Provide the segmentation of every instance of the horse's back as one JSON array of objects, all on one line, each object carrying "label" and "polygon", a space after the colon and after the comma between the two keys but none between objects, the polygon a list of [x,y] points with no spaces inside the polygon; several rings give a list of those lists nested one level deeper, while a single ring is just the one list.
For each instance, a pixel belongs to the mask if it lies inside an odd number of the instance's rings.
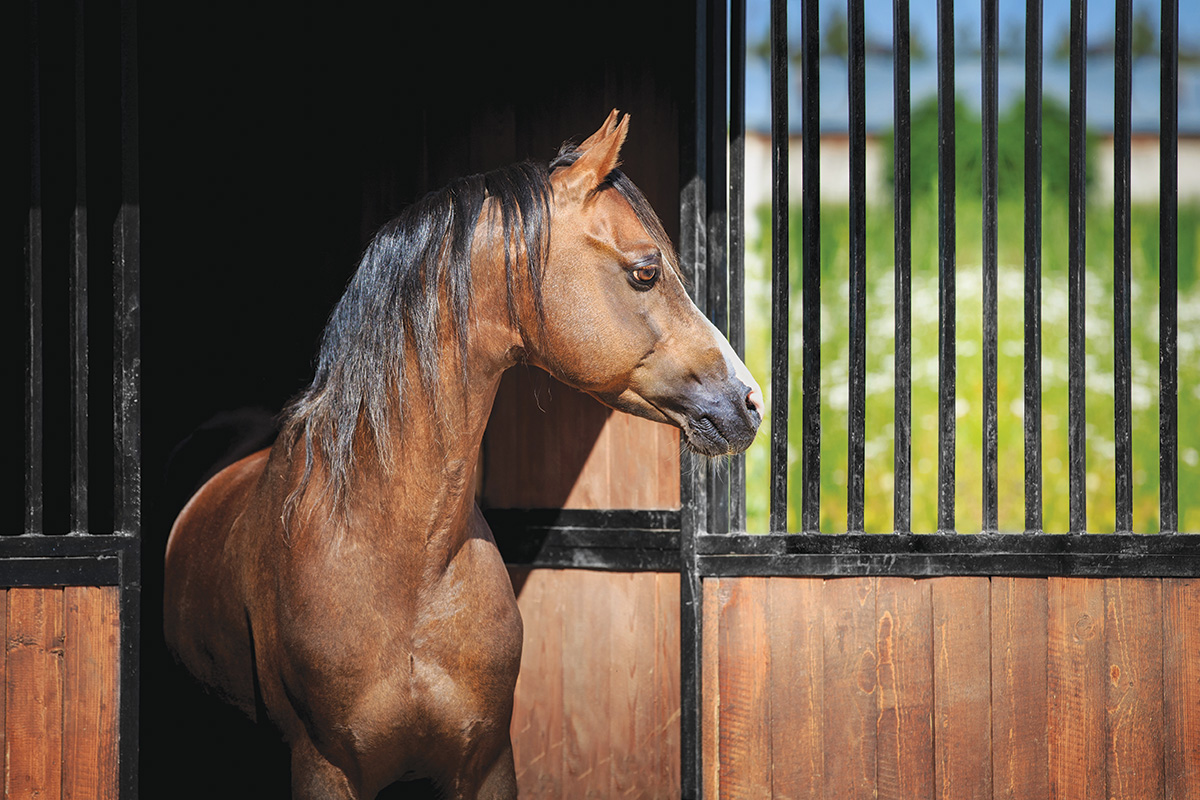
[{"label": "horse's back", "polygon": [[235,524],[247,507],[266,466],[270,451],[266,448],[233,463],[207,481],[186,504],[173,525],[166,549],[164,585],[164,632],[167,643],[178,659],[197,677],[253,716],[254,712],[253,649],[238,577],[228,556],[227,545]]}]

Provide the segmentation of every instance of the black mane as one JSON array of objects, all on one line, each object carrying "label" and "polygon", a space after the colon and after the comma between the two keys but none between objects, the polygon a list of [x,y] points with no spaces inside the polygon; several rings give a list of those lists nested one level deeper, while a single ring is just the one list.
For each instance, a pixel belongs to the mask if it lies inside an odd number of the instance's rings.
[{"label": "black mane", "polygon": [[[397,403],[402,410],[406,380],[405,346],[411,346],[416,354],[417,377],[422,390],[429,392],[440,372],[439,351],[449,336],[465,357],[470,319],[470,260],[472,241],[486,199],[493,198],[500,219],[489,213],[489,223],[498,226],[504,242],[509,316],[516,322],[515,271],[523,261],[537,310],[541,313],[541,279],[550,238],[551,171],[572,164],[581,154],[568,143],[548,166],[527,161],[482,174],[461,178],[421,199],[385,225],[373,237],[323,333],[314,381],[294,399],[285,412],[282,438],[294,447],[302,436],[306,452],[304,475],[285,506],[285,523],[307,487],[317,449],[325,458],[334,507],[340,506],[351,477],[356,430],[363,422],[382,461],[390,459],[391,419]],[[672,252],[662,225],[637,186],[616,169],[598,189],[610,185],[626,198],[665,254]],[[449,330],[443,330],[440,302],[443,291],[449,307]]]}]

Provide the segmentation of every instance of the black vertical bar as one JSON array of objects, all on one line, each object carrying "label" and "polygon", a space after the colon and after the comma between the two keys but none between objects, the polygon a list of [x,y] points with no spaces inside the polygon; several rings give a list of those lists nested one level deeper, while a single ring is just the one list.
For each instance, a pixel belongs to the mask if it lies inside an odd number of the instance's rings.
[{"label": "black vertical bar", "polygon": [[939,341],[938,349],[939,379],[938,528],[940,532],[953,532],[955,524],[955,459],[956,303],[955,280],[956,257],[955,204],[955,131],[954,24],[953,0],[937,0],[938,117],[939,235]]},{"label": "black vertical bar", "polygon": [[894,246],[895,250],[894,305],[895,346],[894,379],[894,527],[897,533],[911,533],[911,143],[910,104],[910,25],[908,0],[893,0],[894,42]]},{"label": "black vertical bar", "polygon": [[983,278],[983,443],[982,486],[983,508],[982,531],[995,532],[998,527],[997,453],[998,447],[997,376],[998,361],[997,357],[998,165],[998,37],[997,0],[981,0],[982,85],[982,186],[983,208],[982,236]]},{"label": "black vertical bar", "polygon": [[849,302],[848,471],[847,528],[848,532],[862,532],[864,524],[865,480],[865,385],[866,351],[865,340],[866,306],[865,141],[865,60],[863,0],[847,0],[848,8],[849,42],[848,79],[850,151],[849,156],[850,197]]},{"label": "black vertical bar", "polygon": [[1024,202],[1024,439],[1025,530],[1032,533],[1042,531],[1041,354],[1042,171],[1042,58],[1043,36],[1042,0],[1026,0],[1025,83]]},{"label": "black vertical bar", "polygon": [[1070,15],[1070,96],[1069,105],[1068,294],[1069,496],[1069,530],[1074,533],[1086,532],[1086,467],[1085,360],[1086,176],[1085,148],[1086,90],[1086,38],[1087,0],[1072,0]]},{"label": "black vertical bar", "polygon": [[[726,10],[724,2],[713,2],[708,5],[708,50],[707,65],[708,117],[707,134],[709,138],[707,153],[709,161],[706,186],[707,249],[707,315],[724,336],[728,334],[728,270],[726,245],[728,188],[726,182],[727,135],[726,116]],[[729,460],[713,459],[708,462],[709,498],[707,530],[712,533],[726,533],[729,529]]]},{"label": "black vertical bar", "polygon": [[122,74],[121,163],[122,175],[121,202],[114,228],[114,281],[113,285],[114,333],[114,527],[117,532],[137,536],[141,528],[140,365],[140,233],[138,108],[135,0],[122,0]]},{"label": "black vertical bar", "polygon": [[1130,185],[1132,0],[1116,0],[1114,112],[1114,244],[1113,267],[1114,292],[1114,415],[1116,532],[1132,531],[1132,480],[1130,266],[1130,210],[1131,198]]},{"label": "black vertical bar", "polygon": [[806,533],[818,533],[820,525],[820,448],[821,432],[820,409],[821,380],[820,217],[820,48],[819,5],[817,0],[803,0],[801,7],[802,49],[801,55],[802,131],[802,252],[803,259],[802,312],[802,423],[801,530]]},{"label": "black vertical bar", "polygon": [[[745,243],[745,73],[747,49],[746,42],[746,0],[730,0],[730,101],[729,226],[729,339],[736,354],[745,360],[745,274],[744,265]],[[746,525],[745,454],[739,454],[731,458],[729,482],[729,527],[737,531],[745,531]]]},{"label": "black vertical bar", "polygon": [[[703,533],[707,523],[708,485],[702,460],[686,450],[680,456],[681,481],[680,680],[681,704],[681,797],[687,800],[699,800],[702,791],[701,726],[700,706],[702,683],[702,585],[698,569],[697,537]],[[680,264],[692,272],[693,299],[702,306],[707,297],[705,264],[707,151],[709,118],[706,84],[708,50],[707,21],[709,0],[697,0],[692,7],[694,21],[692,91],[681,114],[680,174],[684,183],[680,196],[681,229],[679,247]]]},{"label": "black vertical bar", "polygon": [[788,68],[787,7],[785,0],[772,0],[770,14],[770,58],[772,137],[772,289],[771,468],[770,527],[772,532],[787,532],[787,515],[789,388],[789,323],[788,158]]},{"label": "black vertical bar", "polygon": [[39,7],[37,3],[29,3],[29,58],[30,92],[28,98],[30,112],[29,125],[29,150],[30,154],[29,199],[25,247],[26,269],[25,296],[28,327],[26,334],[25,417],[25,509],[23,529],[26,534],[40,534],[44,532],[43,452],[44,426],[43,400],[44,386],[43,316],[42,294],[43,253],[41,162],[41,84]]},{"label": "black vertical bar", "polygon": [[1160,154],[1159,337],[1160,416],[1159,420],[1160,532],[1178,531],[1178,431],[1177,320],[1178,152],[1178,0],[1163,0],[1161,13],[1160,82]]},{"label": "black vertical bar", "polygon": [[70,529],[74,532],[86,532],[88,528],[88,259],[86,190],[86,133],[85,92],[86,86],[84,8],[82,0],[75,2],[75,70],[74,75],[75,101],[75,201],[70,228],[72,245],[69,283],[72,315],[71,320],[71,454]]},{"label": "black vertical bar", "polygon": [[[114,229],[114,449],[114,528],[118,532],[140,540],[141,530],[140,277],[140,170],[137,0],[122,0],[120,5],[121,65],[121,203]],[[119,776],[122,800],[137,800],[139,789],[139,765],[141,585],[140,545],[128,548],[122,562],[121,611],[121,688]]]}]

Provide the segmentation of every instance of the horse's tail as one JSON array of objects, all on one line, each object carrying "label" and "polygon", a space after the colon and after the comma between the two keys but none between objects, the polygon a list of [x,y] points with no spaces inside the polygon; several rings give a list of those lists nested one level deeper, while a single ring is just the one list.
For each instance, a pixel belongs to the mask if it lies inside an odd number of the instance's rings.
[{"label": "horse's tail", "polygon": [[218,413],[200,425],[171,451],[166,464],[165,478],[168,506],[174,513],[181,509],[206,481],[223,469],[250,454],[271,445],[277,436],[279,429],[277,416],[260,407],[244,407]]}]

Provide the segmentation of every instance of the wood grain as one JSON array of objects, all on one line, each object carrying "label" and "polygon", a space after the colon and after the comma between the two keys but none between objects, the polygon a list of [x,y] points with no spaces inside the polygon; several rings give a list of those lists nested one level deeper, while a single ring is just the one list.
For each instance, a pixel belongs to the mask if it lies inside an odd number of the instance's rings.
[{"label": "wood grain", "polygon": [[1048,604],[1046,579],[992,578],[991,597],[991,635],[993,796],[998,800],[1021,800],[1049,797],[1047,739],[1047,646]]},{"label": "wood grain", "polygon": [[657,796],[671,798],[681,796],[681,762],[680,619],[680,576],[676,573],[657,573],[655,577],[657,629],[655,643],[656,659],[654,689],[655,720],[658,736],[658,750],[655,771]]},{"label": "wood grain", "polygon": [[1049,578],[1048,583],[1048,753],[1051,796],[1059,800],[1103,800],[1106,790],[1106,683],[1104,631],[1104,581],[1099,579]]},{"label": "wood grain", "polygon": [[6,796],[59,800],[62,790],[63,678],[64,631],[63,594],[61,589],[15,588],[9,590],[7,634],[6,705]]},{"label": "wood grain", "polygon": [[762,722],[772,719],[768,689],[769,659],[766,636],[767,604],[767,578],[739,578],[720,582],[719,681],[721,722],[719,732],[720,796],[738,799],[771,797],[771,771],[770,728]]},{"label": "wood grain", "polygon": [[876,784],[876,727],[875,578],[839,578],[825,581],[824,588],[824,791],[827,798],[855,798],[874,800]]},{"label": "wood grain", "polygon": [[611,616],[609,612],[614,593],[609,574],[584,570],[562,570],[560,592],[564,598],[563,621],[564,768],[562,796],[577,798],[607,798],[611,796],[611,761],[613,750],[609,718],[611,695]]},{"label": "wood grain", "polygon": [[940,800],[957,800],[961,798],[990,798],[992,794],[990,692],[990,581],[986,578],[938,578],[930,581],[934,653],[933,659],[935,795]]},{"label": "wood grain", "polygon": [[1107,712],[1106,797],[1112,800],[1138,800],[1164,797],[1163,748],[1163,653],[1161,580],[1120,578],[1105,580],[1105,639],[1107,674]]},{"label": "wood grain", "polygon": [[531,570],[527,568],[509,568],[524,574],[518,599],[524,625],[524,637],[521,668],[515,692],[512,731],[518,783],[522,797],[547,799],[562,797],[563,757],[563,691],[562,604],[559,586],[562,576],[558,570]]},{"label": "wood grain", "polygon": [[119,590],[115,587],[68,587],[63,590],[65,611],[64,670],[64,691],[63,800],[115,800],[118,796],[118,724],[120,651]]},{"label": "wood grain", "polygon": [[720,797],[720,762],[721,698],[719,677],[720,667],[721,589],[722,579],[718,578],[702,579],[702,608],[701,711],[702,795],[707,798]]},{"label": "wood grain", "polygon": [[877,780],[879,800],[932,800],[934,790],[933,725],[933,640],[930,582],[906,578],[878,578],[877,583],[876,608],[876,630],[878,697],[878,755]]},{"label": "wood grain", "polygon": [[1164,634],[1163,638],[1164,694],[1165,796],[1170,800],[1200,800],[1200,579],[1168,579],[1163,581]]},{"label": "wood grain", "polygon": [[771,753],[772,757],[771,785],[773,797],[791,800],[819,800],[824,794],[824,688],[823,580],[814,578],[770,578],[768,584],[768,626],[770,661]]},{"label": "wood grain", "polygon": [[657,746],[652,693],[654,688],[656,617],[655,611],[656,593],[653,573],[613,573],[610,577],[613,587],[611,610],[611,645],[610,740],[613,751],[611,765],[613,796],[647,798],[653,796],[654,757]]}]

